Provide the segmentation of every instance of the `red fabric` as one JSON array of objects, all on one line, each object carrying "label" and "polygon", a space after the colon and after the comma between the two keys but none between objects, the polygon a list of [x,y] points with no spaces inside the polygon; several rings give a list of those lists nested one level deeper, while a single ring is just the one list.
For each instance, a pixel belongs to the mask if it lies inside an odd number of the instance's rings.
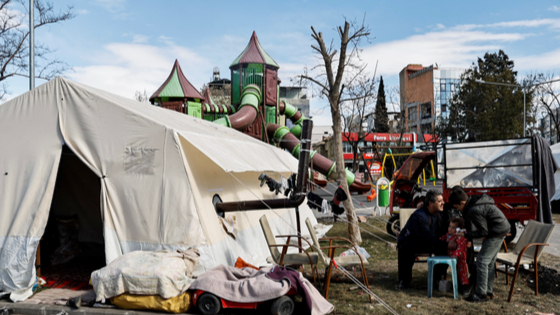
[{"label": "red fabric", "polygon": [[246,267],[248,267],[258,270],[260,269],[244,261],[242,258],[238,257],[235,264],[235,267],[240,269]]},{"label": "red fabric", "polygon": [[457,261],[457,270],[461,284],[464,285],[469,285],[468,276],[468,268],[466,260],[467,260],[467,241],[464,237],[460,237],[455,234],[451,234],[448,233],[439,239],[449,242],[453,240],[458,244],[456,250],[448,250],[448,255],[451,257],[456,257]]}]

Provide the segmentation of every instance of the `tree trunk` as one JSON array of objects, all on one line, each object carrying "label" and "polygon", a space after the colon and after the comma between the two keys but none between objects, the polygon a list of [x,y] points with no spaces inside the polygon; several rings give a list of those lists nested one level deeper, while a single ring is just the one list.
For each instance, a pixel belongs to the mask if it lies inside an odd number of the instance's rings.
[{"label": "tree trunk", "polygon": [[[344,206],[349,223],[348,226],[348,233],[350,241],[357,245],[361,244],[362,242],[361,234],[358,225],[357,227],[358,222],[356,213],[355,213],[351,196],[349,192],[346,175],[345,166],[342,148],[342,137],[341,114],[338,106],[331,106],[331,111],[333,119],[333,126],[334,146],[336,166],[337,181],[342,188],[348,195],[348,199],[344,202]],[[333,99],[339,99],[337,97]]]}]

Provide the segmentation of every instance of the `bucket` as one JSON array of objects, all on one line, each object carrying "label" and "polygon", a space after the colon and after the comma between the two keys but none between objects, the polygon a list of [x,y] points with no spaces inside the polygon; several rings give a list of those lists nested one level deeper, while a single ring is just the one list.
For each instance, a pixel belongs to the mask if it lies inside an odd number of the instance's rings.
[{"label": "bucket", "polygon": [[379,202],[378,203],[380,207],[387,207],[389,204],[389,185],[381,185],[379,188],[379,192],[378,197]]}]

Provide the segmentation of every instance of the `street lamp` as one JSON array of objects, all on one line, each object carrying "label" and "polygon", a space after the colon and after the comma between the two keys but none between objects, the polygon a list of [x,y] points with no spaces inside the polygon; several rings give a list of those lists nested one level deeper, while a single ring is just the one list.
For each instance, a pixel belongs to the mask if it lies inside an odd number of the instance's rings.
[{"label": "street lamp", "polygon": [[[522,90],[524,97],[524,102],[523,123],[523,137],[525,137],[526,127],[526,92],[524,88],[523,90],[523,86],[516,84],[510,84],[493,82],[489,82],[481,80],[475,80],[476,83],[505,86],[522,88]],[[560,79],[557,79],[553,80],[531,84],[524,87],[526,88],[536,86],[544,84],[549,83],[560,81]]]}]

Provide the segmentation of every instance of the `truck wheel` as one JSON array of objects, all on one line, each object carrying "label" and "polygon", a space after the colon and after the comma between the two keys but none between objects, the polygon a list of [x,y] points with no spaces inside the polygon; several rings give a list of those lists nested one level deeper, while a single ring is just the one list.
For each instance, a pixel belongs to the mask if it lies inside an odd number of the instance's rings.
[{"label": "truck wheel", "polygon": [[391,235],[396,236],[396,232],[399,231],[400,231],[400,224],[399,215],[393,215],[388,221],[386,227],[387,233],[389,233]]},{"label": "truck wheel", "polygon": [[293,313],[294,307],[294,303],[292,299],[286,296],[282,296],[274,301],[271,306],[271,314],[276,315],[290,315]]},{"label": "truck wheel", "polygon": [[221,302],[219,298],[214,295],[210,293],[204,293],[198,298],[197,302],[197,306],[200,312],[205,315],[213,315],[219,313],[221,309]]},{"label": "truck wheel", "polygon": [[519,223],[519,221],[517,220],[508,220],[508,221],[510,225],[510,235],[505,237],[505,241],[507,245],[508,244],[515,239],[517,232],[517,223]]}]

